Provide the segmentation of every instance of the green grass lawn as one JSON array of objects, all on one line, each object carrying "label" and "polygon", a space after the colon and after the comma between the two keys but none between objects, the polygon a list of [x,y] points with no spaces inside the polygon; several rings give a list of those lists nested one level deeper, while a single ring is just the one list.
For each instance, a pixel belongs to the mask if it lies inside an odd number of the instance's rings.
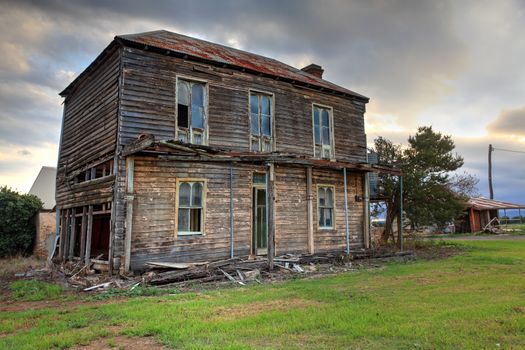
[{"label": "green grass lawn", "polygon": [[467,250],[461,255],[446,259],[392,264],[382,268],[313,279],[299,279],[273,285],[257,285],[199,293],[188,293],[169,296],[124,299],[111,303],[90,304],[69,309],[67,301],[62,309],[42,309],[34,311],[8,312],[0,314],[0,349],[37,349],[62,348],[117,333],[129,336],[153,336],[161,343],[173,349],[525,349],[525,241],[472,241],[463,243]]}]

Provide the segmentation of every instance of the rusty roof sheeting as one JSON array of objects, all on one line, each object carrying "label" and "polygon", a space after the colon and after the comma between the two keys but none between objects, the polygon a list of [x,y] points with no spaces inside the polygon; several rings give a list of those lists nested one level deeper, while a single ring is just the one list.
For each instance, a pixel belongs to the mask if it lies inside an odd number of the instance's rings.
[{"label": "rusty roof sheeting", "polygon": [[353,96],[368,102],[369,98],[320,78],[274,59],[229,47],[222,45],[164,30],[116,36],[115,39],[130,43],[174,52],[209,61],[250,71],[290,80],[320,88],[331,90],[336,92]]},{"label": "rusty roof sheeting", "polygon": [[517,204],[495,200],[488,199],[483,197],[479,197],[475,198],[471,198],[468,200],[467,207],[472,208],[476,210],[488,210],[509,209],[524,209],[525,205]]}]

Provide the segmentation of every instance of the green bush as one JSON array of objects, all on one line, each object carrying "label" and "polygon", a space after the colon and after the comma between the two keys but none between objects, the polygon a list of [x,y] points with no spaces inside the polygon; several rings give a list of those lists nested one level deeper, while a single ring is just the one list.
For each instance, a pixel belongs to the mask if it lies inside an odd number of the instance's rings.
[{"label": "green bush", "polygon": [[42,208],[43,203],[39,198],[33,195],[21,194],[5,186],[0,188],[0,257],[12,256],[18,254],[27,255],[31,254],[31,250],[33,245],[36,232],[33,220],[34,215]]}]

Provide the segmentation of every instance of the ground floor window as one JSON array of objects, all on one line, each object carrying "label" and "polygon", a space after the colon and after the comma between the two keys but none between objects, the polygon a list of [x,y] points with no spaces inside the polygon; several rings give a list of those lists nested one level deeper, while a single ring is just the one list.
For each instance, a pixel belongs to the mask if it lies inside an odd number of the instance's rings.
[{"label": "ground floor window", "polygon": [[319,219],[319,229],[334,229],[334,186],[318,186],[318,197]]},{"label": "ground floor window", "polygon": [[180,181],[178,184],[177,233],[179,235],[187,235],[202,234],[204,225],[204,205],[205,181],[192,180],[190,181]]}]

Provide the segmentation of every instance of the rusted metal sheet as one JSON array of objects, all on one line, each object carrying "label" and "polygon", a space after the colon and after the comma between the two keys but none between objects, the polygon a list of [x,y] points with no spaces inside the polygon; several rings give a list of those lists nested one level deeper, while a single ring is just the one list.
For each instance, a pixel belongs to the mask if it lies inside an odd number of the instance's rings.
[{"label": "rusted metal sheet", "polygon": [[509,209],[524,209],[525,205],[521,204],[517,204],[508,202],[493,200],[481,197],[476,198],[471,198],[468,200],[467,207],[472,208],[476,210],[488,210]]},{"label": "rusted metal sheet", "polygon": [[367,97],[337,85],[301,70],[274,59],[214,43],[163,30],[134,34],[116,36],[116,39],[129,44],[135,44],[177,53],[232,67],[235,67],[256,73],[260,73],[275,77],[310,85],[320,88],[332,90],[339,93],[346,94],[368,101]]}]

